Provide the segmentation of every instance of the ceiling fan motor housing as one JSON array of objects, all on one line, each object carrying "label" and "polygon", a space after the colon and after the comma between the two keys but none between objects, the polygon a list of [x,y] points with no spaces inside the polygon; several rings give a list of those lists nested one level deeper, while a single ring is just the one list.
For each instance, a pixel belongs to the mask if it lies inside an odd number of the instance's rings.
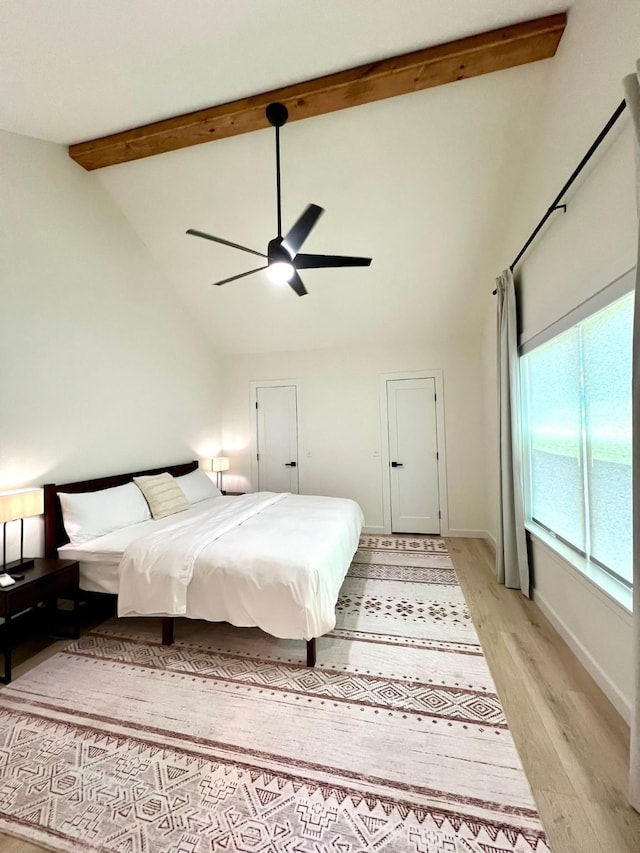
[{"label": "ceiling fan motor housing", "polygon": [[292,260],[292,256],[282,244],[284,239],[280,237],[276,237],[269,241],[268,248],[268,263],[270,264],[278,262],[283,262],[291,264]]}]

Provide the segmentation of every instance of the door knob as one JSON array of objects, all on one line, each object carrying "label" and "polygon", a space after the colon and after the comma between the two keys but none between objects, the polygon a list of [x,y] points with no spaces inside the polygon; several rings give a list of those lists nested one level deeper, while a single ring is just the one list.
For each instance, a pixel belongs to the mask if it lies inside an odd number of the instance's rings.
[{"label": "door knob", "polygon": [[291,461],[293,462],[285,463],[285,467],[297,467],[297,465],[296,461]]},{"label": "door knob", "polygon": [[403,467],[403,463],[400,463],[396,461],[392,461],[391,463],[391,467],[397,468],[401,468]]}]

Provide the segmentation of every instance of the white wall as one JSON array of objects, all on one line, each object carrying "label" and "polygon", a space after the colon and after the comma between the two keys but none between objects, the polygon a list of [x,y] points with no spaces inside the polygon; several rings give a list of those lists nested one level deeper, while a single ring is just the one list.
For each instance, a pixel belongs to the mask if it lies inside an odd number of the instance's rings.
[{"label": "white wall", "polygon": [[[570,10],[568,27],[553,65],[545,114],[541,112],[535,157],[520,191],[505,238],[504,254],[498,269],[508,265],[623,97],[621,78],[632,71],[640,51],[640,5],[634,0],[604,3],[599,0],[579,0]],[[635,205],[632,137],[628,116],[623,117],[569,194],[567,214],[556,213],[518,267],[517,277],[522,323],[522,340],[529,338],[631,267],[635,261],[637,225]],[[628,718],[632,694],[631,621],[628,613],[601,593],[548,548],[534,539],[532,545],[535,599],[623,715]],[[495,430],[495,305],[488,311],[484,352],[487,430]],[[489,448],[489,467],[497,470],[495,442]],[[495,507],[495,472],[488,492]],[[495,512],[492,512],[491,530],[495,530]]]},{"label": "white wall", "polygon": [[[0,417],[0,489],[65,481],[182,461],[218,451],[218,359],[209,342],[197,331],[137,237],[94,176],[70,161],[64,147],[0,132],[1,201],[0,208],[0,268],[3,282],[0,309],[0,387],[3,401]],[[27,552],[39,549],[39,524],[28,524]],[[15,557],[17,525],[9,526],[9,560]]]},{"label": "white wall", "polygon": [[387,475],[381,464],[380,378],[383,374],[439,368],[443,370],[446,447],[448,462],[448,510],[450,531],[485,531],[487,524],[485,509],[484,431],[477,426],[483,422],[481,368],[475,343],[464,340],[435,341],[434,333],[426,327],[424,345],[365,347],[341,350],[322,350],[233,356],[224,366],[224,415],[222,441],[225,451],[231,458],[231,468],[224,481],[228,489],[252,489],[250,447],[255,428],[255,412],[250,405],[250,382],[277,379],[296,379],[300,381],[300,427],[302,451],[299,461],[300,491],[309,494],[323,494],[353,498],[362,505],[368,529],[381,529],[383,524],[382,478]]}]

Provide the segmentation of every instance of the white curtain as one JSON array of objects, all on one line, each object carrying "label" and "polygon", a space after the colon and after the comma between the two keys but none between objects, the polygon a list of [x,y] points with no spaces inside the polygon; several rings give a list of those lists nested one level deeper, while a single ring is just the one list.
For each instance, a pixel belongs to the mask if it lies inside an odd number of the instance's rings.
[{"label": "white curtain", "polygon": [[498,524],[496,547],[496,569],[498,581],[510,588],[520,589],[529,597],[529,571],[524,523],[522,481],[520,414],[520,390],[517,345],[517,321],[515,287],[511,270],[507,269],[497,278],[498,357],[498,421],[499,467]]},{"label": "white curtain", "polygon": [[[633,379],[632,383],[633,439],[633,528],[633,560],[634,568],[633,585],[634,599],[633,603],[635,691],[632,713],[631,730],[630,775],[630,790],[629,797],[631,805],[640,812],[640,303],[637,277],[633,342]],[[624,83],[626,101],[631,114],[636,136],[636,184],[638,208],[640,214],[640,60],[637,65],[636,73],[625,78]],[[636,275],[640,271],[640,256]]]}]

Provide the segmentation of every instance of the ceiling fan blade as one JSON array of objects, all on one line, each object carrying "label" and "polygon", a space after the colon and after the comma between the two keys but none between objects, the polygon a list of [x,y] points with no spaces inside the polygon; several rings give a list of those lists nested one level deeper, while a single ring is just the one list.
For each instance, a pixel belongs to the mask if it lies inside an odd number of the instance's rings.
[{"label": "ceiling fan blade", "polygon": [[231,247],[262,257],[268,257],[264,254],[236,243],[231,242],[221,238],[213,236],[203,232],[193,229],[189,229],[185,232],[190,235],[197,236],[206,239]]},{"label": "ceiling fan blade", "polygon": [[294,271],[292,278],[288,282],[291,287],[296,293],[297,295],[302,296],[306,295],[308,292],[305,287],[302,281],[297,272]]},{"label": "ceiling fan blade", "polygon": [[324,213],[324,209],[314,204],[310,204],[304,211],[283,239],[282,244],[289,253],[292,258],[296,255],[320,216]]},{"label": "ceiling fan blade", "polygon": [[373,259],[362,257],[327,255],[303,254],[297,254],[293,260],[293,264],[296,269],[309,269],[333,267],[361,267],[370,266]]},{"label": "ceiling fan blade", "polygon": [[244,277],[267,268],[266,265],[259,268],[254,269],[213,283],[216,287],[227,283]]}]

